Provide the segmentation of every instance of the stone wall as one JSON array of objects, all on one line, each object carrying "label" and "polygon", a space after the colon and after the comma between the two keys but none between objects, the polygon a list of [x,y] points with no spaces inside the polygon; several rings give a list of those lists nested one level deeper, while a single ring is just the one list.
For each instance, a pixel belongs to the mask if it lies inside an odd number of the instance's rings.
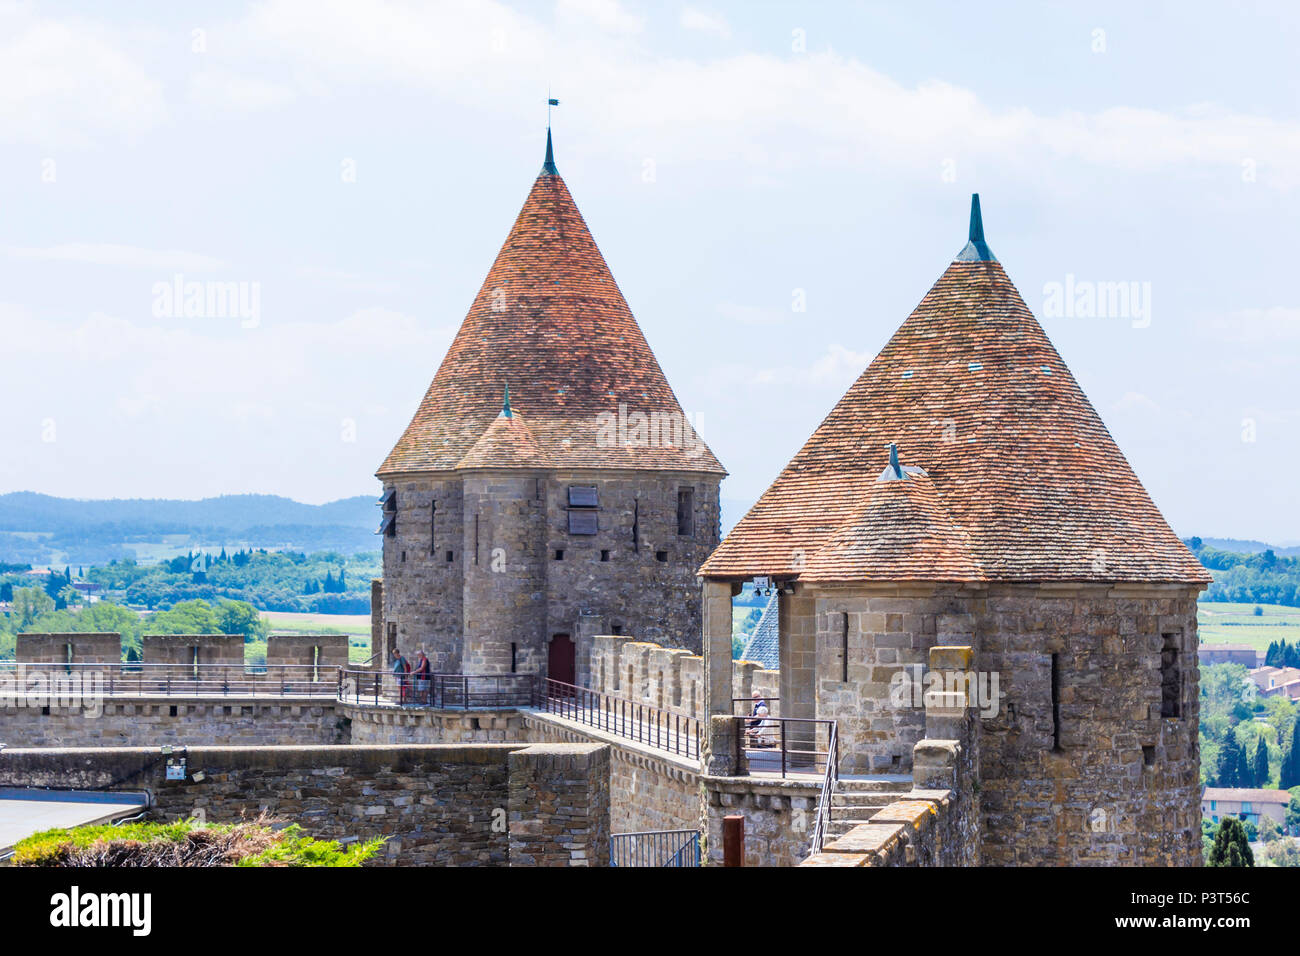
[{"label": "stone wall", "polygon": [[[807,866],[858,866],[875,867],[978,866],[983,861],[979,788],[976,778],[981,727],[968,692],[943,691],[926,698],[924,708],[926,737],[916,744],[912,761],[914,786],[908,795],[871,814],[869,823],[857,825],[799,864]],[[970,669],[975,666],[974,649],[968,645],[939,645],[929,652],[931,670]]]},{"label": "stone wall", "polygon": [[430,710],[359,704],[339,704],[339,713],[350,724],[350,742],[359,744],[495,743],[530,741],[522,712],[513,709],[491,710]]},{"label": "stone wall", "polygon": [[966,600],[953,589],[923,588],[885,588],[869,590],[831,589],[816,593],[815,685],[817,718],[837,720],[843,773],[907,773],[911,768],[912,747],[924,736],[924,714],[920,709],[894,707],[889,698],[890,679],[903,667],[925,665],[929,648],[940,642],[939,632],[947,632],[949,615],[967,610]]},{"label": "stone wall", "polygon": [[120,634],[112,633],[60,633],[56,634],[20,634],[16,636],[15,660],[19,663],[117,663],[121,661],[122,651]]},{"label": "stone wall", "polygon": [[708,865],[721,865],[723,858],[722,821],[725,816],[739,814],[745,817],[744,866],[795,866],[807,858],[816,820],[816,810],[822,782],[820,777],[804,779],[705,776],[701,778],[705,816],[706,853]]},{"label": "stone wall", "polygon": [[907,799],[893,802],[875,813],[871,822],[854,827],[837,840],[827,844],[822,853],[810,856],[798,865],[814,867],[915,867],[964,865],[954,831],[950,791],[938,791],[929,793],[917,793]]},{"label": "stone wall", "polygon": [[[395,640],[406,652],[424,644],[438,671],[505,672],[547,672],[549,642],[562,633],[577,643],[577,678],[590,679],[589,638],[599,632],[636,634],[659,643],[698,651],[701,625],[700,598],[695,571],[719,541],[718,476],[646,472],[520,471],[460,472],[397,479],[387,487],[397,491],[395,534],[384,538],[383,631],[387,647]],[[568,488],[574,485],[597,487],[596,535],[569,533]],[[680,488],[694,488],[694,530],[690,536],[677,534],[677,496]]]},{"label": "stone wall", "polygon": [[595,741],[608,744],[610,748],[610,808],[612,832],[617,833],[657,830],[697,829],[701,827],[701,803],[700,774],[694,761],[676,760],[617,738],[579,731],[551,720],[544,714],[528,713],[524,717],[527,738],[534,741],[576,743]]},{"label": "stone wall", "polygon": [[[1005,699],[997,717],[983,721],[979,769],[982,805],[984,861],[991,864],[1196,866],[1201,864],[1196,588],[1072,587],[994,588],[978,606],[980,668],[1001,672]],[[1172,676],[1178,716],[1162,716],[1162,651],[1167,644],[1177,651]],[[1053,660],[1055,656],[1057,707],[1053,706]]]},{"label": "stone wall", "polygon": [[408,657],[422,644],[436,671],[453,673],[462,671],[461,640],[464,626],[462,602],[466,556],[462,482],[458,477],[447,475],[439,477],[402,480],[386,487],[396,490],[395,535],[383,537],[382,641],[373,648],[385,652],[378,664],[388,664],[393,646],[400,647]]},{"label": "stone wall", "polygon": [[594,744],[536,744],[508,754],[508,789],[509,857],[511,866],[602,866],[608,863],[610,848],[610,748]]},{"label": "stone wall", "polygon": [[243,635],[208,634],[204,635],[143,635],[142,640],[142,662],[149,664],[168,664],[188,667],[194,664],[219,665],[242,668],[244,664],[244,649],[245,639]]},{"label": "stone wall", "polygon": [[838,720],[843,773],[911,771],[913,750],[927,733],[925,708],[892,702],[889,682],[903,670],[924,671],[932,649],[961,644],[974,649],[970,671],[983,679],[997,678],[999,697],[989,713],[981,715],[971,744],[978,790],[979,851],[984,862],[999,865],[1199,865],[1200,841],[1196,587],[1058,584],[915,588],[863,586],[810,590],[816,606],[816,717]]},{"label": "stone wall", "polygon": [[517,844],[523,865],[607,865],[609,840],[607,752],[599,746],[559,747],[511,761],[521,745],[458,745],[454,746],[188,748],[184,781],[165,780],[166,757],[156,748],[0,750],[0,786],[146,791],[151,795],[151,817],[167,821],[200,814],[212,822],[235,822],[264,812],[300,824],[312,836],[349,841],[389,837],[377,861],[397,865],[506,865]]},{"label": "stone wall", "polygon": [[[702,719],[705,698],[703,658],[679,648],[666,647],[624,635],[597,635],[592,640],[592,690]],[[780,676],[778,672],[761,669],[757,663],[740,660],[731,662],[732,678],[731,696],[748,702],[754,689],[760,691],[768,701],[773,716],[780,716]]]},{"label": "stone wall", "polygon": [[0,742],[9,747],[134,747],[176,744],[223,746],[266,745],[329,745],[349,743],[350,727],[332,700],[315,701],[287,698],[225,698],[218,700],[191,698],[127,698],[115,697],[77,706],[11,706],[0,703]]},{"label": "stone wall", "polygon": [[349,642],[346,634],[325,634],[315,635],[303,634],[281,635],[271,634],[267,640],[267,667],[286,665],[314,665],[327,678],[329,669],[348,666]]}]

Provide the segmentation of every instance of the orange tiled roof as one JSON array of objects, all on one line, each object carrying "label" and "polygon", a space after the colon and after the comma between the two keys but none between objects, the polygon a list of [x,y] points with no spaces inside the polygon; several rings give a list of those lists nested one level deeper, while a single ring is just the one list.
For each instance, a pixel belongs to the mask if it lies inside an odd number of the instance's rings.
[{"label": "orange tiled roof", "polygon": [[893,580],[904,577],[910,580],[937,581],[971,580],[979,575],[967,533],[952,522],[932,481],[926,476],[907,476],[899,480],[874,481],[864,489],[863,504],[832,533],[812,555],[806,555],[799,579],[811,582],[882,579]]},{"label": "orange tiled roof", "polygon": [[459,469],[495,467],[544,468],[551,464],[517,410],[509,413],[502,411],[456,466]]},{"label": "orange tiled roof", "polygon": [[1202,801],[1210,800],[1230,802],[1268,803],[1286,805],[1291,801],[1290,791],[1275,789],[1240,788],[1227,788],[1205,787],[1202,796]]},{"label": "orange tiled roof", "polygon": [[[951,265],[755,505],[702,566],[701,575],[728,578],[773,575],[820,581],[868,580],[1210,582],[1210,576],[1167,525],[1080,388],[1002,268],[983,244],[981,229],[978,250],[971,244]],[[878,483],[890,443],[897,442],[903,465],[922,467],[929,477]]]},{"label": "orange tiled roof", "polygon": [[726,474],[719,462],[693,431],[563,181],[549,163],[537,180],[410,424],[377,472],[380,478],[406,472],[457,468],[464,458],[479,467],[512,467],[518,448],[495,437],[480,443],[500,412],[503,389],[508,383],[514,402],[525,412],[538,457],[552,466],[672,470]]}]

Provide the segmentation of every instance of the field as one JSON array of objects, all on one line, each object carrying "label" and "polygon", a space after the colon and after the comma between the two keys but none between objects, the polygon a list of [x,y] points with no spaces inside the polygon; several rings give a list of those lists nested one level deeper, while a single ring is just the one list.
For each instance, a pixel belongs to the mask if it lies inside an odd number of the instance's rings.
[{"label": "field", "polygon": [[370,656],[370,628],[371,620],[369,615],[335,615],[314,613],[271,612],[262,610],[260,617],[269,624],[272,633],[330,634],[343,633],[349,635],[349,660],[354,663],[365,662]]},{"label": "field", "polygon": [[[1265,651],[1270,643],[1281,640],[1294,644],[1300,640],[1300,608],[1266,604],[1249,604],[1210,602],[1200,602],[1198,609],[1198,629],[1201,644],[1241,644]],[[1255,607],[1261,608],[1262,614],[1257,616],[1254,612]]]}]

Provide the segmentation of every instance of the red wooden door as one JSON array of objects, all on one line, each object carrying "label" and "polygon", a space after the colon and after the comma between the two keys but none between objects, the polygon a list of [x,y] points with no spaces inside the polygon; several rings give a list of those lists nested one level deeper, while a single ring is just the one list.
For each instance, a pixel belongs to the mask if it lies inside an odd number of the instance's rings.
[{"label": "red wooden door", "polygon": [[576,651],[575,644],[567,634],[556,634],[550,642],[548,660],[548,675],[550,679],[572,685],[576,683]]}]

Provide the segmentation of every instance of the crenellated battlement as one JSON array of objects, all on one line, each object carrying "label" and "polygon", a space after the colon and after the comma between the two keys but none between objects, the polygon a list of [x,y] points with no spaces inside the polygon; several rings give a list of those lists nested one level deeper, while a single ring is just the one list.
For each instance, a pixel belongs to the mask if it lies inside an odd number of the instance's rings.
[{"label": "crenellated battlement", "polygon": [[[19,664],[122,664],[123,645],[120,633],[25,633],[16,636],[15,662]],[[216,665],[241,668],[245,666],[244,635],[211,634],[172,635],[143,635],[140,664]],[[272,634],[267,639],[267,667],[300,666],[335,667],[346,666],[348,661],[348,636],[343,634]]]}]

